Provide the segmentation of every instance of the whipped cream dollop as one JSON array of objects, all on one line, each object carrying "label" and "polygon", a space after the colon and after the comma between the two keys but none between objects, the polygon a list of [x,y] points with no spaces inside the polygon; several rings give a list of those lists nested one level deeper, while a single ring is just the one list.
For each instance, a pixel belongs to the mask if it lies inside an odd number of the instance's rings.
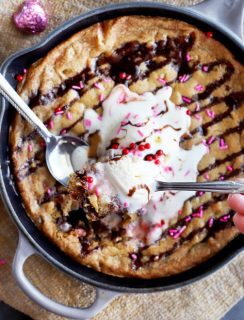
[{"label": "whipped cream dollop", "polygon": [[185,150],[180,147],[180,138],[189,130],[191,119],[187,112],[187,108],[176,106],[170,99],[172,92],[172,88],[168,86],[160,89],[154,94],[150,92],[139,95],[131,91],[123,85],[117,85],[103,103],[103,113],[102,117],[94,109],[86,109],[84,117],[84,122],[88,135],[99,131],[100,141],[98,148],[98,156],[101,160],[94,164],[95,170],[87,173],[93,177],[90,190],[95,192],[104,202],[108,202],[116,197],[129,214],[137,214],[138,218],[128,228],[128,236],[135,237],[141,237],[140,225],[148,225],[147,239],[149,243],[156,241],[172,219],[176,217],[186,200],[196,193],[190,191],[174,192],[155,192],[155,181],[196,181],[198,163],[206,152],[204,144],[193,146],[191,150]]}]

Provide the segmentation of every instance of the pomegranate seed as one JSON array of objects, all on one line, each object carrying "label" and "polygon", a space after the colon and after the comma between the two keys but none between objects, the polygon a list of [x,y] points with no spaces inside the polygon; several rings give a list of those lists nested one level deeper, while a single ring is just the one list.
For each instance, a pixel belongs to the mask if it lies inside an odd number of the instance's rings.
[{"label": "pomegranate seed", "polygon": [[45,141],[40,141],[40,147],[44,149],[46,146],[46,145]]},{"label": "pomegranate seed", "polygon": [[152,155],[147,155],[145,158],[146,161],[152,161],[153,159]]},{"label": "pomegranate seed", "polygon": [[138,151],[144,151],[145,150],[145,146],[143,145],[139,145],[138,149],[140,150]]},{"label": "pomegranate seed", "polygon": [[160,149],[160,151],[159,149],[156,153],[157,156],[161,156],[165,153],[162,152],[164,151]]},{"label": "pomegranate seed", "polygon": [[123,155],[127,155],[129,153],[129,149],[125,148],[123,151]]},{"label": "pomegranate seed", "polygon": [[130,149],[134,149],[136,145],[134,144],[136,143],[130,143],[129,147]]},{"label": "pomegranate seed", "polygon": [[208,38],[212,38],[213,36],[213,32],[210,31],[206,33],[206,34]]},{"label": "pomegranate seed", "polygon": [[18,82],[22,82],[23,78],[23,75],[19,74],[18,75],[17,74],[15,78]]},{"label": "pomegranate seed", "polygon": [[86,180],[88,183],[92,183],[93,181],[93,177],[89,176],[88,177],[87,175]]},{"label": "pomegranate seed", "polygon": [[127,76],[125,72],[120,72],[119,74],[119,78],[123,80],[124,78],[125,80]]},{"label": "pomegranate seed", "polygon": [[191,111],[189,109],[188,111],[187,109],[186,114],[190,116],[191,115]]},{"label": "pomegranate seed", "polygon": [[119,145],[120,144],[116,143],[112,145],[111,148],[114,149],[118,149]]},{"label": "pomegranate seed", "polygon": [[147,143],[144,145],[145,149],[150,149],[151,147],[150,143]]},{"label": "pomegranate seed", "polygon": [[158,159],[157,159],[153,162],[157,165],[161,164],[160,163],[160,160]]}]

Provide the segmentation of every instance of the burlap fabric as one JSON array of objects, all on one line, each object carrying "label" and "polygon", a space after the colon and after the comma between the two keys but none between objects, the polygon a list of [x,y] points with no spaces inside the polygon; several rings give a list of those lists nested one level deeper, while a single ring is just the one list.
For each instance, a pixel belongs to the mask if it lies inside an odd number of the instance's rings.
[{"label": "burlap fabric", "polygon": [[[114,300],[111,304],[96,316],[93,320],[117,320],[128,319],[145,320],[150,319],[183,320],[214,320],[219,319],[235,304],[244,296],[243,274],[244,266],[244,252],[222,269],[205,279],[181,289],[161,293],[138,295],[123,295]],[[11,273],[11,266],[17,243],[18,235],[16,228],[10,219],[0,199],[0,259],[6,259],[7,264],[0,266],[0,299],[15,308],[38,320],[48,320],[65,319],[44,310],[27,298],[16,285]],[[50,265],[39,257],[32,256],[26,263],[25,272],[32,281],[42,292],[56,300],[71,305],[82,306],[89,305],[94,298],[95,294],[94,290],[91,286],[85,285],[71,278]],[[11,21],[12,14],[22,0],[0,0],[0,63],[13,52],[29,46],[40,41],[40,36],[28,36],[20,33],[16,30]],[[123,1],[95,0],[42,0],[50,15],[50,22],[47,30],[41,36],[42,37],[56,26],[70,18],[92,8],[113,2],[121,2]],[[189,5],[200,1],[188,0],[172,0],[167,3],[178,5]]]}]

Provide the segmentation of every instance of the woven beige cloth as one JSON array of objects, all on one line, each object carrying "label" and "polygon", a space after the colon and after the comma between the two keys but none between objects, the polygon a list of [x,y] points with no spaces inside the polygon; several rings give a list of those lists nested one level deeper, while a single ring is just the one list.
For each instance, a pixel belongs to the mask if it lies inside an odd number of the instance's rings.
[{"label": "woven beige cloth", "polygon": [[[218,320],[235,304],[244,296],[243,274],[244,266],[244,254],[243,252],[222,269],[205,279],[181,289],[160,293],[137,295],[123,295],[117,298],[93,319],[96,320],[121,320],[125,319],[148,320],[169,320],[173,319],[180,320]],[[16,285],[11,273],[11,266],[17,243],[18,235],[16,228],[10,219],[0,199],[0,258],[6,259],[7,263],[0,267],[0,299],[6,303],[37,320],[52,320],[65,319],[48,312],[29,300]],[[81,283],[58,270],[39,257],[33,256],[27,262],[25,266],[25,272],[32,281],[42,292],[56,300],[69,305],[80,306],[89,305],[96,293],[92,287]],[[12,0],[0,0],[0,63],[13,52],[29,46],[40,41],[40,36],[29,36],[21,34],[16,30],[11,21],[12,14],[22,1]],[[41,37],[49,32],[57,25],[68,19],[89,9],[113,2],[121,2],[123,1],[95,0],[42,0],[50,15],[49,27]],[[177,5],[189,5],[200,1],[188,0],[172,0],[166,2]]]}]

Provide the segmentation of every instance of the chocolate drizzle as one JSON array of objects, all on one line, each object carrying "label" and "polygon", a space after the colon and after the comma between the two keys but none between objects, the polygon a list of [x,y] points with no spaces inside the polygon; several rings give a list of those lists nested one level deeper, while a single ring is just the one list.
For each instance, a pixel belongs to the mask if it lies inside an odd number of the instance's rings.
[{"label": "chocolate drizzle", "polygon": [[129,254],[129,258],[131,259],[132,269],[136,270],[149,264],[161,259],[165,259],[170,256],[181,246],[185,244],[190,241],[198,234],[204,233],[202,238],[200,242],[205,242],[211,237],[215,237],[217,233],[227,228],[231,228],[233,225],[232,218],[234,214],[232,210],[228,212],[229,219],[223,220],[223,216],[217,219],[212,218],[212,222],[211,227],[208,219],[204,226],[194,230],[190,232],[187,236],[178,238],[171,248],[166,251],[160,253],[156,255],[149,255],[143,256],[143,252],[147,247],[140,248],[138,252]]}]

